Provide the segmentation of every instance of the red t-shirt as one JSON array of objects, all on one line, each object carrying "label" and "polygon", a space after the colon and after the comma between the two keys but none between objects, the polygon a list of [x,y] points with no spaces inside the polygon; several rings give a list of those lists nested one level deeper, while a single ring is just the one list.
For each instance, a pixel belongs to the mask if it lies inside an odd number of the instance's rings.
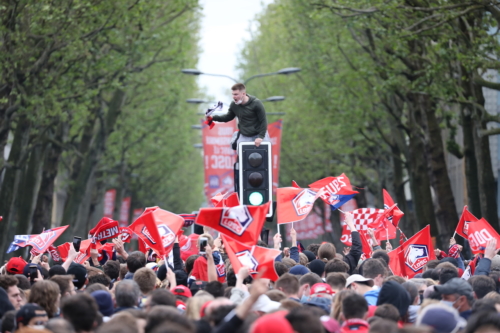
[{"label": "red t-shirt", "polygon": [[349,319],[345,321],[341,327],[341,333],[349,333],[353,332],[358,333],[368,333],[369,329],[369,323],[361,319]]},{"label": "red t-shirt", "polygon": [[[191,274],[196,280],[208,281],[208,271],[207,260],[204,256],[200,256],[195,260]],[[219,264],[216,264],[216,270],[219,282],[224,283],[225,281],[225,269],[223,261],[219,258]]]}]

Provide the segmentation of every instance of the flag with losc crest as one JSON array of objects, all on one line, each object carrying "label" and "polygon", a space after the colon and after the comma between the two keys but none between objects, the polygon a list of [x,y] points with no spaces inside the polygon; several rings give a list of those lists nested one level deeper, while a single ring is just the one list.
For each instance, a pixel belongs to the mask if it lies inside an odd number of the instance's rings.
[{"label": "flag with losc crest", "polygon": [[197,224],[209,227],[241,243],[251,246],[256,244],[265,222],[267,212],[269,211],[270,202],[257,206],[251,206],[243,205],[232,207],[225,207],[203,208],[199,211],[196,221]]}]

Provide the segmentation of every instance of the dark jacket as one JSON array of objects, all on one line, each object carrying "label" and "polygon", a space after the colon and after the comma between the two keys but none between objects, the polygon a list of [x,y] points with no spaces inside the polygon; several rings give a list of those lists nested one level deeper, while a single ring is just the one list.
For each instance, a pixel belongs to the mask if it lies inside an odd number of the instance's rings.
[{"label": "dark jacket", "polygon": [[344,262],[346,262],[349,266],[349,270],[347,274],[352,275],[354,270],[357,266],[360,258],[363,252],[362,249],[362,244],[359,232],[355,231],[353,231],[352,233],[351,231],[352,240],[352,244],[350,252],[343,258]]},{"label": "dark jacket", "polygon": [[267,120],[264,107],[261,101],[255,97],[248,94],[249,100],[247,103],[238,105],[233,102],[231,103],[227,113],[224,115],[217,115],[213,116],[213,121],[228,122],[232,120],[236,117],[238,117],[238,127],[242,135],[249,137],[257,136],[262,139],[265,137],[267,129]]}]

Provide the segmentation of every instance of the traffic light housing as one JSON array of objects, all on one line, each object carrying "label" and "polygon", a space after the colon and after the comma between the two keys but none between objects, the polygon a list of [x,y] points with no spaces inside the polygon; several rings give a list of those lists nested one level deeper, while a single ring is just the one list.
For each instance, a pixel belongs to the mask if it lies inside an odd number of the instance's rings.
[{"label": "traffic light housing", "polygon": [[[256,147],[254,142],[240,142],[238,146],[239,166],[239,184],[238,193],[241,203],[245,205],[260,205],[272,200],[272,165],[271,142],[262,142],[259,147]],[[270,205],[270,209],[266,216],[267,217],[273,216],[273,205]]]}]

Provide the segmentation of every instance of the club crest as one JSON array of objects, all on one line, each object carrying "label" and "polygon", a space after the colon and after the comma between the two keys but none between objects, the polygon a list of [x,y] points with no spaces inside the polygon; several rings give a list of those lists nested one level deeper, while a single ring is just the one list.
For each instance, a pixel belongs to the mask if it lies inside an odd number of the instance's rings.
[{"label": "club crest", "polygon": [[249,267],[251,269],[251,273],[255,273],[257,270],[259,265],[258,262],[253,256],[249,250],[246,250],[236,253],[236,256],[242,265],[245,266]]},{"label": "club crest", "polygon": [[220,222],[221,226],[229,230],[240,237],[248,227],[253,221],[253,218],[249,212],[247,207],[242,205],[224,209]]},{"label": "club crest", "polygon": [[415,272],[419,271],[429,260],[429,253],[427,245],[421,245],[411,244],[407,249],[405,253],[405,264],[411,269]]},{"label": "club crest", "polygon": [[51,240],[57,236],[56,232],[52,231],[47,231],[45,232],[40,234],[36,237],[35,237],[31,240],[29,245],[31,245],[36,248],[40,253],[46,245],[50,243]]},{"label": "club crest", "polygon": [[156,244],[156,241],[154,240],[146,226],[144,226],[141,231],[141,232],[152,244]]},{"label": "club crest", "polygon": [[158,226],[158,230],[160,235],[162,239],[162,244],[164,248],[168,247],[170,245],[174,242],[176,236],[173,232],[167,225],[163,224],[159,225]]},{"label": "club crest", "polygon": [[307,214],[311,209],[314,203],[316,196],[316,192],[313,191],[308,189],[303,189],[292,201],[292,203],[297,215],[300,216]]}]

